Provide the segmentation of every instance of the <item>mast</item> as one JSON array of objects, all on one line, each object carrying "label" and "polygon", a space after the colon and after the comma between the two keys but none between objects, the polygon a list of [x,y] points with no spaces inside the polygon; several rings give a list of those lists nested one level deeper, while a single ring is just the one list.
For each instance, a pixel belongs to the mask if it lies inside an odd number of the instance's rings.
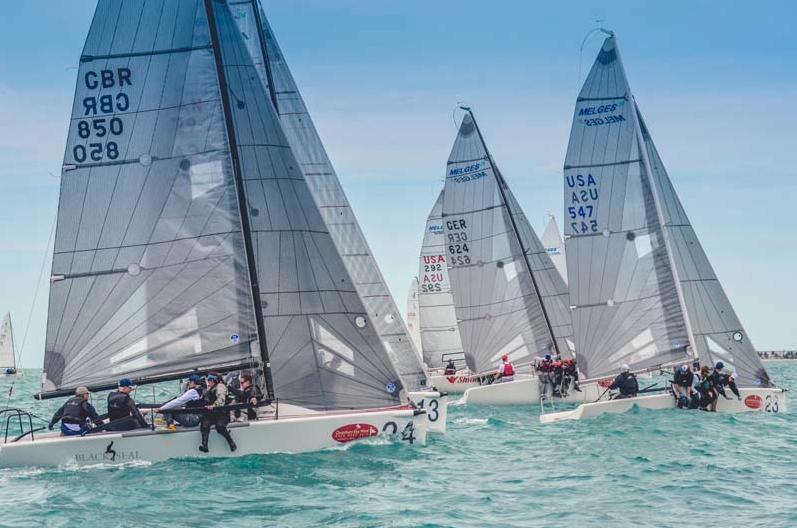
[{"label": "mast", "polygon": [[504,188],[506,184],[500,171],[494,161],[491,155],[470,107],[460,106],[461,109],[467,111],[470,116],[494,171],[502,201],[507,210],[510,220],[515,238],[519,245],[536,295],[539,301],[542,312],[552,343],[557,355],[561,355],[557,341],[548,315],[547,310],[529,261],[527,251],[520,236],[518,227],[506,196]]},{"label": "mast", "polygon": [[212,0],[204,0],[206,14],[208,21],[212,49],[218,77],[231,160],[242,232],[247,268],[251,290],[260,353],[263,364],[268,399],[274,400],[274,392],[271,368],[266,340],[266,334],[255,261],[248,215],[246,208],[246,200],[240,162],[238,152],[229,94],[220,49],[218,31],[212,5]]},{"label": "mast", "polygon": [[270,61],[265,40],[265,36],[263,33],[263,27],[258,0],[250,0],[252,5],[255,20],[257,27],[258,40],[260,44],[261,52],[263,58],[263,62],[268,84],[269,95],[271,99],[276,113],[279,115],[279,109]]}]

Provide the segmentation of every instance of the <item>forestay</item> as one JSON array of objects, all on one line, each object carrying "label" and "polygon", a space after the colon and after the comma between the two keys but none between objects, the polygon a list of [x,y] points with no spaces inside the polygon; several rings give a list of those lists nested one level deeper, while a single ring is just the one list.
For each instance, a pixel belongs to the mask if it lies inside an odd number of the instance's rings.
[{"label": "forestay", "polygon": [[[314,408],[369,407],[399,402],[397,375],[384,354],[303,179],[226,3],[207,1],[100,1],[82,54],[63,172],[53,267],[44,371],[44,390],[111,383],[122,376],[141,377],[184,372],[194,368],[251,365],[261,358],[253,295],[245,248],[251,239],[265,320],[266,344],[270,353],[276,391],[279,398]],[[239,199],[248,216],[240,217]],[[236,181],[247,196],[238,196]]]},{"label": "forestay", "polygon": [[565,282],[567,282],[567,270],[564,243],[558,225],[554,216],[550,214],[548,223],[543,233],[541,240],[553,263]]},{"label": "forestay", "polygon": [[431,368],[443,368],[448,359],[461,359],[464,354],[457,321],[451,289],[444,242],[445,238],[442,221],[443,191],[441,191],[427,219],[421,251],[419,267],[419,310],[422,350],[425,363]]},{"label": "forestay", "polygon": [[419,353],[413,343],[339,181],[264,13],[255,0],[231,2],[231,7],[248,49],[256,64],[259,76],[277,109],[283,129],[324,220],[326,227],[343,259],[344,264],[367,311],[369,322],[374,326],[403,381],[412,390],[426,385],[426,377]]},{"label": "forestay", "polygon": [[16,366],[15,348],[13,332],[10,313],[7,313],[4,317],[0,326],[0,368],[15,368]]},{"label": "forestay", "polygon": [[699,357],[706,364],[722,358],[737,370],[742,385],[767,385],[769,380],[707,261],[663,167],[628,86],[613,34],[606,39],[577,99],[565,167],[566,253],[576,342],[581,355],[581,368],[589,378],[614,373],[622,362],[638,369]]},{"label": "forestay", "polygon": [[467,364],[475,372],[485,372],[496,367],[502,355],[507,354],[514,362],[523,362],[546,353],[560,353],[568,356],[572,354],[570,339],[571,330],[566,287],[488,152],[470,111],[465,114],[448,161],[442,211],[445,243],[454,302]]}]

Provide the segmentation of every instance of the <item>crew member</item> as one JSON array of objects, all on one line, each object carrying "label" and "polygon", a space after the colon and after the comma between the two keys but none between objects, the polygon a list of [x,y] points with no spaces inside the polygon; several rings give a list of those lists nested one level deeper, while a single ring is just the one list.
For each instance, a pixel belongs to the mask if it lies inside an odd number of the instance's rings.
[{"label": "crew member", "polygon": [[[246,408],[246,415],[248,420],[257,420],[257,413],[254,407],[263,400],[263,394],[259,387],[253,384],[251,375],[247,374],[242,374],[239,379],[239,388],[235,388],[228,386],[229,392],[235,396],[236,403],[247,403],[253,407]],[[234,414],[236,419],[241,418],[241,409],[235,409]]]},{"label": "crew member", "polygon": [[178,410],[182,408],[197,408],[203,406],[202,399],[204,392],[201,382],[201,378],[197,375],[191,375],[188,380],[186,389],[183,394],[176,398],[167,402],[154,412],[164,413],[168,423],[176,422],[185,427],[193,427],[199,425],[200,421],[200,416],[196,413],[173,413],[172,410]]},{"label": "crew member", "polygon": [[452,375],[456,374],[457,371],[455,363],[453,359],[449,359],[448,362],[445,367],[444,374],[447,375]]},{"label": "crew member", "polygon": [[208,443],[211,426],[214,426],[217,433],[223,437],[227,442],[232,453],[238,448],[233,440],[227,427],[230,421],[230,415],[229,411],[219,409],[227,406],[227,388],[218,374],[209,374],[206,378],[208,387],[203,398],[203,402],[209,412],[201,417],[200,428],[203,443],[199,446],[199,450],[206,453],[209,451]]},{"label": "crew member", "polygon": [[91,430],[90,423],[99,420],[99,416],[93,406],[89,401],[90,393],[86,387],[81,386],[76,389],[75,395],[65,402],[56,412],[53,416],[48,426],[51,431],[60,419],[61,425],[61,436],[83,436]]},{"label": "crew member", "polygon": [[[737,398],[739,400],[741,400],[741,396],[735,381],[735,373],[727,374],[724,371],[724,363],[720,361],[716,363],[714,370],[710,375],[711,380],[717,392],[726,399],[731,399],[727,395],[724,389],[724,386],[728,386]],[[714,405],[716,408],[716,401]]]},{"label": "crew member", "polygon": [[497,375],[501,382],[509,382],[514,381],[514,377],[515,371],[513,364],[509,360],[508,354],[501,355],[502,365],[499,367]]},{"label": "crew member", "polygon": [[675,390],[675,395],[677,399],[677,405],[679,409],[689,408],[692,395],[693,374],[687,365],[682,365],[676,372],[673,381],[673,386]]},{"label": "crew member", "polygon": [[707,411],[710,405],[712,411],[716,412],[716,403],[718,395],[710,379],[710,374],[708,366],[702,366],[700,372],[698,389],[701,397],[698,409]]},{"label": "crew member", "polygon": [[118,390],[109,394],[107,402],[108,416],[110,422],[104,429],[111,431],[125,431],[134,429],[147,427],[147,423],[138,408],[131,394],[136,388],[132,380],[128,378],[124,378],[119,381],[118,386]]},{"label": "crew member", "polygon": [[608,388],[612,390],[618,389],[620,393],[616,399],[635,397],[639,390],[638,382],[634,374],[630,372],[630,367],[626,364],[621,365],[621,372],[614,380]]}]

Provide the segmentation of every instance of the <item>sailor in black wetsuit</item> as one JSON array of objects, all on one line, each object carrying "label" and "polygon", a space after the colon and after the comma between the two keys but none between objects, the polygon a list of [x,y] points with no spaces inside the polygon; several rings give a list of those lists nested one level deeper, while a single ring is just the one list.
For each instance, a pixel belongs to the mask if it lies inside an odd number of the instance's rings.
[{"label": "sailor in black wetsuit", "polygon": [[222,381],[219,375],[209,373],[206,379],[208,387],[203,397],[203,401],[206,407],[209,411],[213,411],[203,415],[200,424],[200,429],[202,437],[202,443],[199,447],[200,451],[207,453],[209,450],[208,444],[211,426],[214,426],[216,431],[226,440],[231,451],[235,451],[238,448],[232,438],[227,426],[230,422],[230,415],[229,410],[221,410],[215,411],[213,409],[225,407],[228,404],[227,399],[227,387]]},{"label": "sailor in black wetsuit", "polygon": [[618,389],[620,393],[615,399],[619,399],[635,397],[639,390],[638,382],[634,374],[630,372],[630,368],[627,364],[623,364],[621,368],[621,372],[615,379],[609,387],[610,390]]},{"label": "sailor in black wetsuit", "polygon": [[[726,399],[730,399],[723,388],[727,385],[738,399],[741,400],[741,396],[735,381],[735,376],[733,373],[727,374],[723,372],[724,367],[724,363],[720,361],[716,363],[714,371],[708,376],[713,386],[719,395],[721,395]],[[716,399],[712,406],[712,410],[716,410]]]},{"label": "sailor in black wetsuit", "polygon": [[677,407],[680,409],[689,409],[693,392],[693,383],[694,375],[687,365],[683,365],[676,370],[673,381],[673,386],[675,390],[675,394],[677,399]]},{"label": "sailor in black wetsuit", "polygon": [[147,423],[139,410],[130,394],[136,388],[132,380],[125,378],[119,381],[118,390],[108,395],[108,415],[110,422],[104,429],[111,431],[124,431],[147,427]]},{"label": "sailor in black wetsuit", "polygon": [[89,401],[90,394],[87,388],[81,386],[76,389],[75,396],[71,398],[60,408],[56,412],[53,416],[48,427],[51,431],[57,422],[61,420],[61,436],[82,436],[86,434],[90,431],[90,421],[96,421],[100,419],[95,409]]},{"label": "sailor in black wetsuit", "polygon": [[445,367],[444,374],[447,375],[452,375],[456,374],[457,371],[455,363],[453,359],[449,359],[448,362]]}]

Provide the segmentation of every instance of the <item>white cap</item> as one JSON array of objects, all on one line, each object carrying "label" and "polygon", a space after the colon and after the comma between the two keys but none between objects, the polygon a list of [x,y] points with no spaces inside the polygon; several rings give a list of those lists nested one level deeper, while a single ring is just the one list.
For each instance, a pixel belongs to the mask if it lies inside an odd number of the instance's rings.
[{"label": "white cap", "polygon": [[629,371],[630,369],[629,365],[625,363],[621,365],[621,371],[624,372]]}]

